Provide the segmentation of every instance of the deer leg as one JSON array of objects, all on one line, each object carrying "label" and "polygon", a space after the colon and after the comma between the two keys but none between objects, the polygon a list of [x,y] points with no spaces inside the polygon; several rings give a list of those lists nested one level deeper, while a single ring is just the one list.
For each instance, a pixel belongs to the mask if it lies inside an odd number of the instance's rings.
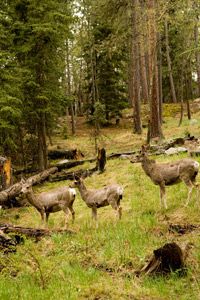
[{"label": "deer leg", "polygon": [[96,207],[92,207],[92,217],[94,221],[95,219],[96,224],[96,228],[98,228],[97,214],[97,208]]},{"label": "deer leg", "polygon": [[45,215],[45,211],[43,209],[39,209],[41,210],[38,210],[41,216],[42,222],[44,224]]},{"label": "deer leg", "polygon": [[97,220],[97,208],[96,207],[92,207],[92,217],[96,222]]},{"label": "deer leg", "polygon": [[116,211],[116,214],[119,220],[121,219],[122,213],[122,208],[120,207],[120,203],[117,204],[115,201],[114,203],[110,203],[111,207]]},{"label": "deer leg", "polygon": [[192,182],[192,181],[185,179],[184,181],[188,188],[188,195],[187,200],[184,206],[187,207],[189,203],[191,198],[192,192],[194,185]]},{"label": "deer leg", "polygon": [[63,207],[63,210],[65,214],[66,218],[65,219],[65,228],[67,228],[68,224],[68,220],[69,210],[66,206],[64,209]]},{"label": "deer leg", "polygon": [[69,209],[72,215],[72,223],[74,223],[75,219],[75,212],[72,206],[69,206]]},{"label": "deer leg", "polygon": [[46,212],[46,224],[48,224],[48,220],[49,216],[50,213],[48,212]]},{"label": "deer leg", "polygon": [[165,209],[167,209],[166,197],[165,190],[165,184],[161,183],[163,184],[160,184],[160,196],[161,208],[164,206]]},{"label": "deer leg", "polygon": [[119,221],[121,219],[122,215],[122,207],[118,206],[118,211]]}]

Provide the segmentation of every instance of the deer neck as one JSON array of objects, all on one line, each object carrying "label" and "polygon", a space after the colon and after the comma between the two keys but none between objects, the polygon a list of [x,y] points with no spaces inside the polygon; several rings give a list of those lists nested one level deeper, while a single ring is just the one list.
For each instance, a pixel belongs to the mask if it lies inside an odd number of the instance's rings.
[{"label": "deer neck", "polygon": [[78,185],[78,189],[84,202],[86,202],[87,193],[87,189],[83,182],[82,181],[80,185]]},{"label": "deer neck", "polygon": [[33,206],[37,206],[37,199],[32,190],[30,191],[28,191],[26,195],[29,203],[33,205]]},{"label": "deer neck", "polygon": [[155,160],[152,160],[147,157],[144,157],[144,158],[141,164],[143,169],[148,176],[150,176],[152,172],[152,170],[154,167],[156,163]]}]

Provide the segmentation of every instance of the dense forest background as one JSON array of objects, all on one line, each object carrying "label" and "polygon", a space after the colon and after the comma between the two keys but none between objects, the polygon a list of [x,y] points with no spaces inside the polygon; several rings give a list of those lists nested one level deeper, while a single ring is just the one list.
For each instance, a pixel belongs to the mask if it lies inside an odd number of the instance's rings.
[{"label": "dense forest background", "polygon": [[112,0],[67,0],[48,0],[44,1],[32,0],[11,0],[2,2],[0,13],[0,81],[1,85],[0,94],[0,151],[2,155],[11,157],[15,163],[26,166],[31,159],[41,170],[48,166],[47,149],[57,122],[58,117],[68,114],[71,118],[71,128],[65,128],[69,131],[76,133],[75,119],[77,115],[84,115],[87,121],[92,123],[98,128],[100,124],[107,125],[113,117],[118,123],[122,110],[127,107],[133,107],[133,132],[140,134],[142,130],[142,125],[140,107],[143,103],[148,105],[149,137],[162,137],[162,103],[179,102],[182,107],[184,100],[189,108],[189,101],[200,96],[200,58],[199,25],[200,0],[181,0],[177,1],[131,0],[116,1]]}]

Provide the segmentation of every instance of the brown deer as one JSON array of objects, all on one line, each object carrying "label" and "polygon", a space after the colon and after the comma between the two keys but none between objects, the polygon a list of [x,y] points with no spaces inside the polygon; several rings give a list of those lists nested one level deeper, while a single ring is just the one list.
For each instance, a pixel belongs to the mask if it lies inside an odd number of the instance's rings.
[{"label": "brown deer", "polygon": [[174,162],[166,163],[158,163],[154,160],[148,158],[146,151],[146,147],[142,145],[141,153],[137,156],[135,161],[130,162],[141,162],[142,167],[146,174],[146,175],[150,177],[154,184],[159,185],[160,189],[160,194],[161,206],[162,208],[162,204],[166,210],[167,206],[165,194],[165,186],[176,184],[182,181],[185,183],[188,188],[188,196],[186,201],[185,206],[187,206],[190,200],[193,188],[199,186],[195,182],[195,180],[199,170],[199,163],[193,159],[185,158]]},{"label": "brown deer", "polygon": [[122,209],[120,206],[120,200],[122,199],[123,195],[123,189],[120,185],[116,184],[109,185],[104,187],[100,189],[87,189],[84,183],[83,179],[76,176],[74,181],[71,186],[71,187],[75,188],[79,188],[78,189],[81,195],[82,199],[86,204],[88,207],[92,209],[92,216],[96,222],[97,220],[97,210],[98,208],[106,206],[111,205],[112,208],[117,211],[119,219],[121,219],[122,213]]},{"label": "brown deer", "polygon": [[66,226],[67,224],[69,209],[71,213],[73,221],[74,223],[75,217],[75,212],[73,208],[73,203],[75,199],[76,193],[75,189],[74,189],[67,187],[63,187],[55,189],[49,192],[43,192],[37,196],[35,195],[33,191],[32,186],[30,183],[25,183],[22,187],[22,188],[21,192],[26,195],[28,202],[37,209],[41,216],[42,221],[44,221],[44,217],[46,213],[46,223],[48,223],[49,214],[52,213],[62,210],[63,210],[66,215]]}]

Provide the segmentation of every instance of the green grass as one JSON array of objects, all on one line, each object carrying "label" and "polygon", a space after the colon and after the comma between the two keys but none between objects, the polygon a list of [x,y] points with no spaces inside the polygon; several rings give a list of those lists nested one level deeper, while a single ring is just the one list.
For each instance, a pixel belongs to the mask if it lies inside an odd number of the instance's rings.
[{"label": "green grass", "polygon": [[[85,180],[87,187],[98,188],[113,182],[117,182],[125,186],[124,197],[122,201],[123,214],[121,222],[116,220],[115,213],[110,206],[98,210],[99,225],[98,230],[91,219],[91,211],[81,199],[78,192],[74,205],[76,213],[76,219],[74,224],[69,220],[69,228],[74,230],[76,234],[55,234],[50,237],[43,238],[37,243],[30,239],[25,239],[24,245],[19,245],[16,253],[6,255],[0,254],[0,262],[4,267],[0,274],[0,299],[22,299],[26,300],[39,299],[109,299],[169,299],[194,300],[199,299],[200,289],[199,285],[200,273],[200,239],[198,231],[194,231],[181,236],[168,232],[168,223],[179,224],[199,224],[200,207],[199,202],[195,203],[195,193],[193,193],[192,201],[187,208],[183,208],[187,195],[187,189],[183,183],[176,185],[167,188],[167,198],[168,208],[166,212],[160,209],[159,190],[144,173],[140,164],[131,164],[128,160],[115,159],[107,161],[106,170],[103,174],[95,174]],[[144,264],[147,258],[151,255],[153,250],[169,242],[176,242],[181,246],[188,242],[192,242],[194,246],[190,253],[187,261],[188,265],[188,275],[182,278],[173,274],[167,278],[160,277],[154,278],[146,276],[138,278],[134,275],[134,271]],[[31,226],[36,228],[41,226],[40,215],[34,208],[29,207],[0,210],[1,223],[6,222],[22,226]],[[50,214],[49,225],[51,229],[64,227],[64,217],[62,212]],[[34,189],[37,193],[70,183],[64,181],[56,183],[47,183]],[[170,157],[158,156],[157,161],[169,161],[177,159],[177,156]],[[109,152],[122,150],[122,146],[116,142]],[[170,131],[170,124],[175,124],[175,120],[169,120],[169,123],[165,124],[166,132]],[[134,143],[134,135],[131,140],[124,141],[124,149],[128,148],[127,144]],[[127,129],[122,129],[118,135],[129,136]],[[114,140],[117,135],[112,130],[110,140]],[[79,137],[73,139],[73,146],[77,140],[80,144]],[[182,127],[182,136],[188,123]],[[137,139],[136,147],[142,142]],[[89,149],[88,155],[93,153]],[[86,166],[91,168],[91,163]],[[197,124],[194,131],[198,129]],[[200,181],[199,176],[196,181]],[[170,133],[174,134],[175,130]],[[109,136],[109,132],[105,133]]]}]

